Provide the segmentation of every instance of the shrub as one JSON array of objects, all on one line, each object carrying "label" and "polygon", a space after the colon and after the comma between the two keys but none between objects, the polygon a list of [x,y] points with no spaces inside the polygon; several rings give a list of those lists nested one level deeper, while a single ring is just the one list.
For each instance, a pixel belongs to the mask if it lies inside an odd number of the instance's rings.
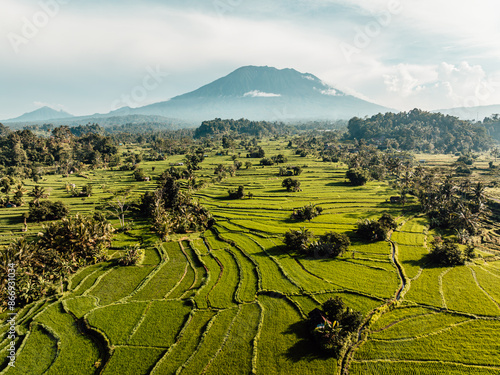
[{"label": "shrub", "polygon": [[265,166],[270,166],[274,165],[274,163],[272,159],[268,158],[264,158],[260,160],[260,165]]},{"label": "shrub", "polygon": [[312,310],[309,315],[309,320],[313,327],[313,336],[322,349],[327,352],[332,354],[336,358],[340,358],[344,354],[346,349],[353,340],[363,320],[363,315],[358,311],[353,310],[345,305],[341,298],[337,296],[326,301],[322,306],[323,311]]},{"label": "shrub", "polygon": [[120,259],[119,257],[118,263],[123,266],[130,266],[140,264],[144,258],[145,253],[144,249],[140,248],[139,244],[135,244],[137,245],[127,247],[126,252]]},{"label": "shrub", "polygon": [[320,215],[323,210],[321,207],[316,207],[311,203],[301,208],[296,210],[292,213],[291,218],[295,220],[307,220],[309,221],[316,217]]}]

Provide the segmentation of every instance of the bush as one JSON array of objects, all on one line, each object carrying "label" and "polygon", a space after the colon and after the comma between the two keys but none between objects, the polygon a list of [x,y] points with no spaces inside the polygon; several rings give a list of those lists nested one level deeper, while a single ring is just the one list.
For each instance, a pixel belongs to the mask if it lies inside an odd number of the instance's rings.
[{"label": "bush", "polygon": [[370,178],[370,172],[366,170],[359,168],[350,168],[346,173],[346,177],[349,181],[352,186],[361,186],[365,185]]},{"label": "bush", "polygon": [[118,263],[122,266],[130,266],[140,264],[144,258],[145,253],[144,249],[140,248],[139,244],[135,244],[137,245],[127,247],[125,255],[120,258],[119,257]]},{"label": "bush", "polygon": [[62,219],[68,215],[69,211],[67,207],[64,203],[60,201],[54,202],[47,200],[48,201],[30,202],[29,205],[29,220],[33,222],[49,221]]},{"label": "bush", "polygon": [[302,208],[296,210],[292,213],[291,218],[295,220],[307,220],[309,221],[316,217],[320,215],[323,210],[321,207],[316,207],[312,204],[308,204],[310,205],[307,205]]},{"label": "bush", "polygon": [[274,163],[272,159],[266,158],[264,158],[260,160],[260,165],[265,166],[270,166],[274,165]]}]

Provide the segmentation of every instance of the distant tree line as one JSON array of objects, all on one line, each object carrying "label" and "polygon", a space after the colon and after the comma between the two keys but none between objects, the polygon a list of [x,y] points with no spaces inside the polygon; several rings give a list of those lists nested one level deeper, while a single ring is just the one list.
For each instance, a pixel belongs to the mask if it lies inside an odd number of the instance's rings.
[{"label": "distant tree line", "polygon": [[434,153],[467,153],[471,151],[483,151],[489,149],[492,145],[492,140],[484,127],[460,120],[456,117],[414,109],[408,112],[379,114],[366,119],[352,118],[348,124],[347,140],[364,140],[381,148],[391,148],[403,150],[411,150]]}]

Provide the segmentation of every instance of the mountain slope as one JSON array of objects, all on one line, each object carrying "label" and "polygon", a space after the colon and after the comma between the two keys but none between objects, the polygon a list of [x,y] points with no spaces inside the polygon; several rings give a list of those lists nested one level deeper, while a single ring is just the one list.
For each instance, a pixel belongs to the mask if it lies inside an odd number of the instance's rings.
[{"label": "mountain slope", "polygon": [[134,113],[149,115],[159,115],[197,121],[216,118],[246,118],[252,120],[300,120],[323,119],[348,119],[354,116],[365,116],[391,110],[346,94],[327,85],[314,75],[301,73],[293,69],[284,69],[280,70],[270,67],[247,66],[238,69],[228,75],[189,93],[173,98],[169,101],[158,103],[135,109]]},{"label": "mountain slope", "polygon": [[16,118],[11,119],[2,121],[6,123],[11,122],[26,122],[45,121],[57,119],[71,118],[75,116],[63,111],[58,111],[46,106],[33,111],[26,113]]}]

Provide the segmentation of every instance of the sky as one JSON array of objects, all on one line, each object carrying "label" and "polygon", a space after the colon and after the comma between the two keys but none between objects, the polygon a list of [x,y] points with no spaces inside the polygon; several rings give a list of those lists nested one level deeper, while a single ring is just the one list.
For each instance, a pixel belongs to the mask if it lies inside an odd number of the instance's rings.
[{"label": "sky", "polygon": [[500,2],[493,0],[454,2],[447,0],[143,0],[0,0],[0,119],[9,119],[46,105],[77,115],[105,113],[123,106],[139,107],[189,92],[230,73],[241,66],[251,65],[293,68],[301,72],[313,74],[337,89],[381,105],[399,110],[418,108],[427,110],[500,104]]}]

